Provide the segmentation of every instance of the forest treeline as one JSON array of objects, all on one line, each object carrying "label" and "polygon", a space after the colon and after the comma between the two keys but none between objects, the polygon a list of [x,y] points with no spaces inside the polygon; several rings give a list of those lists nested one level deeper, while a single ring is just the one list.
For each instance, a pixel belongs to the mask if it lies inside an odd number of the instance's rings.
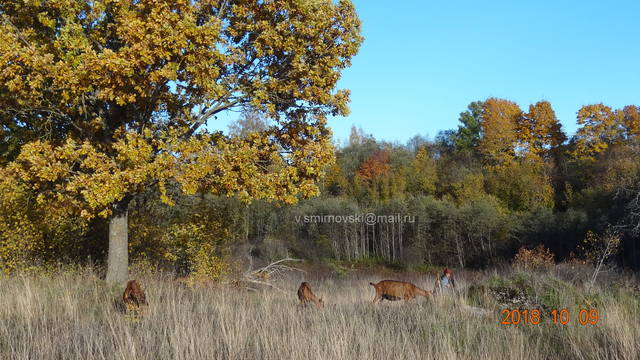
[{"label": "forest treeline", "polygon": [[[405,144],[383,142],[354,127],[346,144],[335,144],[335,160],[319,183],[320,196],[288,205],[260,200],[247,203],[238,198],[199,193],[193,196],[182,195],[176,183],[168,183],[165,190],[175,204],[168,207],[151,189],[129,203],[129,247],[131,259],[180,272],[194,272],[219,277],[232,270],[236,259],[248,254],[266,261],[291,256],[320,261],[330,260],[376,262],[405,266],[444,265],[456,267],[485,267],[511,258],[519,248],[542,244],[556,255],[556,262],[584,256],[583,241],[588,231],[598,234],[613,230],[623,239],[616,260],[619,265],[636,269],[640,266],[638,254],[638,199],[640,179],[640,109],[637,105],[616,109],[600,104],[583,106],[577,113],[578,131],[568,138],[548,101],[541,101],[524,109],[505,99],[492,98],[471,103],[460,115],[457,129],[442,131],[433,140],[417,135]],[[1,257],[4,269],[59,262],[103,262],[106,255],[108,221],[98,218],[87,220],[38,200],[33,189],[2,181],[0,195]],[[246,112],[230,129],[230,136],[244,137],[269,127],[267,121],[255,112]]]}]

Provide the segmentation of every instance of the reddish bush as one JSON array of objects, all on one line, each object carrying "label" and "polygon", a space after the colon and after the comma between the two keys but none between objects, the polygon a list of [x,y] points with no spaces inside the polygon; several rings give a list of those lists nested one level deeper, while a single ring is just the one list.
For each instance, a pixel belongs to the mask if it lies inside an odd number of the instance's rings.
[{"label": "reddish bush", "polygon": [[518,251],[513,260],[513,265],[518,268],[525,270],[538,270],[550,268],[555,264],[554,259],[555,255],[541,244],[538,245],[538,246],[532,249],[528,249],[522,246]]}]

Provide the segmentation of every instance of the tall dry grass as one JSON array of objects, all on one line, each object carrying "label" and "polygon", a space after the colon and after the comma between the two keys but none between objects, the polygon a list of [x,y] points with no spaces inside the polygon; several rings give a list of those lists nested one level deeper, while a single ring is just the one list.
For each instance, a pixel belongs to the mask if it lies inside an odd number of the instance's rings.
[{"label": "tall dry grass", "polygon": [[[489,301],[471,304],[465,295],[441,297],[432,302],[422,299],[407,303],[397,302],[372,305],[374,290],[367,282],[382,279],[371,275],[310,281],[314,292],[328,303],[324,309],[300,308],[297,304],[296,290],[302,277],[295,277],[279,283],[288,293],[271,290],[256,293],[227,287],[186,287],[160,275],[140,278],[151,304],[141,321],[124,315],[117,306],[123,287],[109,287],[90,271],[49,276],[17,276],[0,278],[0,358],[7,359],[633,359],[638,357],[640,346],[639,302],[629,292],[619,291],[616,295],[603,292],[599,306],[600,320],[597,325],[580,325],[574,314],[567,326],[549,324],[548,318],[540,325],[505,326],[500,324],[500,306]],[[559,303],[575,310],[578,306],[568,292],[554,295]],[[432,287],[430,278],[414,277],[415,283],[428,289]],[[477,283],[490,275],[477,274],[467,276]],[[461,288],[469,287],[464,278],[458,278]],[[488,311],[475,311],[476,307],[483,307]]]}]

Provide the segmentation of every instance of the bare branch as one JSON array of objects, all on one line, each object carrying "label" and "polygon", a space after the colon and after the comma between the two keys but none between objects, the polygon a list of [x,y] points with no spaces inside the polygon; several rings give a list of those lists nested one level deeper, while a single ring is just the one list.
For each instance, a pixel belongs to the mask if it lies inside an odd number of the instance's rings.
[{"label": "bare branch", "polygon": [[229,109],[237,105],[240,102],[236,100],[237,101],[228,102],[212,108],[210,110],[207,106],[201,110],[200,114],[195,117],[195,121],[190,127],[182,136],[183,139],[192,136],[196,130],[206,123],[208,119],[209,119],[216,114]]},{"label": "bare branch", "polygon": [[[300,259],[286,258],[271,263],[266,266],[253,270],[250,267],[243,276],[243,281],[249,283],[267,286],[282,292],[285,293],[287,292],[273,284],[272,280],[286,272],[295,271],[304,272],[304,270],[285,265],[286,262],[298,262],[303,261]],[[252,264],[252,259],[249,260]],[[251,256],[249,252],[249,257]]]},{"label": "bare branch", "polygon": [[[296,271],[305,272],[303,270],[282,264],[288,262],[298,262],[303,261],[302,259],[286,258],[273,262],[266,266],[255,270],[250,270],[245,273],[245,277],[255,278],[256,277],[264,277],[271,278],[275,275],[279,275],[285,272],[292,271]],[[267,274],[265,276],[260,274]]]}]

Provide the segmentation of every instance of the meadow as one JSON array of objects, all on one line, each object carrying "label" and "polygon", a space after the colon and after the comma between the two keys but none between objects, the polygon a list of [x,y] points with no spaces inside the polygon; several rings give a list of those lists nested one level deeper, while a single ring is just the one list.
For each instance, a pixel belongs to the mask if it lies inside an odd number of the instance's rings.
[{"label": "meadow", "polygon": [[[603,277],[594,289],[587,290],[577,271],[558,267],[539,274],[505,269],[486,271],[459,271],[457,280],[460,291],[428,300],[422,297],[406,303],[402,301],[370,304],[375,292],[368,282],[389,278],[408,280],[428,290],[433,288],[434,275],[411,273],[381,274],[358,270],[342,276],[295,273],[274,282],[283,292],[271,288],[249,291],[238,285],[197,285],[190,287],[175,281],[172,276],[159,274],[135,274],[145,288],[150,305],[142,317],[124,315],[120,301],[123,286],[109,286],[91,270],[60,271],[52,275],[17,275],[0,279],[0,359],[405,359],[635,359],[640,349],[640,302],[638,298],[638,280],[632,275]],[[503,325],[501,309],[519,307],[539,307],[544,310],[539,324]],[[308,280],[317,296],[323,296],[326,306],[321,309],[315,307],[301,308],[296,297],[296,289],[302,280]],[[581,324],[577,316],[581,308],[597,309],[599,316],[596,324]],[[554,308],[570,310],[569,322],[565,325],[553,323],[553,317],[547,313]]]}]

